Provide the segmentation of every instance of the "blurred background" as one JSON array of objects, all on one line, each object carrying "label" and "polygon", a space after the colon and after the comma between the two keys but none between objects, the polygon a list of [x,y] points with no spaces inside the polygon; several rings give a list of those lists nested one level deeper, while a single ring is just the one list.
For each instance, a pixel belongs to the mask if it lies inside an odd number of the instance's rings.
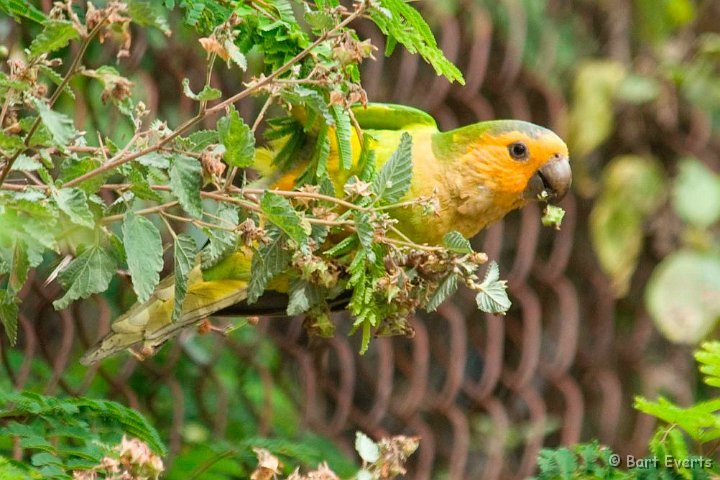
[{"label": "blurred background", "polygon": [[[219,455],[205,478],[233,478],[255,455],[231,450],[238,441],[256,437],[256,443],[314,464],[325,458],[339,474],[352,471],[354,431],[361,430],[375,438],[396,434],[421,435],[420,448],[411,459],[409,478],[522,478],[532,474],[539,449],[597,438],[621,454],[643,455],[655,421],[632,410],[633,396],[664,394],[682,405],[709,396],[697,377],[691,346],[712,333],[720,313],[720,178],[720,2],[709,0],[428,0],[414,4],[432,25],[444,52],[464,73],[467,85],[448,84],[420,59],[398,48],[391,57],[365,62],[362,76],[370,100],[412,105],[433,113],[443,130],[491,118],[518,118],[550,127],[569,141],[575,188],[561,204],[567,213],[560,231],[541,226],[541,208],[533,205],[514,213],[473,240],[474,246],[499,262],[514,305],[505,318],[478,313],[472,293],[461,291],[434,314],[413,318],[414,338],[383,338],[373,342],[367,355],[358,356],[358,339],[346,337],[351,321],[338,314],[339,334],[331,340],[308,340],[300,318],[267,320],[235,330],[229,337],[195,335],[167,344],[157,356],[141,363],[124,355],[88,369],[77,362],[79,355],[132,301],[128,278],[116,278],[108,292],[55,313],[51,304],[62,288],[55,283],[42,286],[48,272],[39,271],[23,293],[18,346],[10,348],[4,335],[0,336],[0,386],[52,394],[78,394],[112,399],[145,412],[167,441],[171,454],[169,478],[181,478],[191,467]],[[134,30],[131,54],[116,67],[132,80],[150,110],[171,123],[192,116],[193,102],[180,94],[183,77],[198,85],[205,76],[204,53],[187,27],[167,38],[157,30]],[[117,119],[103,113],[98,83],[79,77],[73,85],[77,98],[71,108],[79,129],[111,128]],[[8,18],[0,19],[0,40],[12,50],[32,35]],[[220,68],[214,80],[225,93],[236,91],[243,79]],[[357,23],[356,30],[383,51],[383,36],[370,23]],[[90,64],[114,63],[114,53],[96,44],[90,54]],[[244,118],[253,118],[263,99],[250,100],[238,106]]]}]

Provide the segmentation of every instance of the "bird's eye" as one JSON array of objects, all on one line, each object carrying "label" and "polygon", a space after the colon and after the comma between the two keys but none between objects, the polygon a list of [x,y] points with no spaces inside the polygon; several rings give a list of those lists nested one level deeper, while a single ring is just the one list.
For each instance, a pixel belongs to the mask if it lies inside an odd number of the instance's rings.
[{"label": "bird's eye", "polygon": [[528,159],[529,151],[525,143],[521,142],[515,142],[507,146],[511,157],[516,160],[523,160]]}]

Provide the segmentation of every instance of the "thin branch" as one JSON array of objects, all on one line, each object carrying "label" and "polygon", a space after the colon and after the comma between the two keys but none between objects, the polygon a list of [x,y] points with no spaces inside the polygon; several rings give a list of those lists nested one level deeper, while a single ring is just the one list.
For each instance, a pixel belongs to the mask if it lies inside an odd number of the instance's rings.
[{"label": "thin branch", "polygon": [[[178,205],[179,201],[174,201],[163,204],[136,211],[133,213],[140,215],[144,215],[161,212],[166,209],[171,208]],[[126,214],[124,213],[105,217],[102,220],[103,223],[111,223],[120,220],[124,218]]]}]

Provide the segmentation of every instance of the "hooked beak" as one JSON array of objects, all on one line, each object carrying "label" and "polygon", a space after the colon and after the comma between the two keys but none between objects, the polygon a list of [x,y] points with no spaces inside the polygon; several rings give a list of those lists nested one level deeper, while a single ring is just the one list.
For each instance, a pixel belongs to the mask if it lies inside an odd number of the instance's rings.
[{"label": "hooked beak", "polygon": [[540,167],[530,179],[526,188],[523,193],[523,197],[528,200],[550,200],[559,201],[565,196],[569,189],[572,181],[572,174],[568,157],[556,156]]}]

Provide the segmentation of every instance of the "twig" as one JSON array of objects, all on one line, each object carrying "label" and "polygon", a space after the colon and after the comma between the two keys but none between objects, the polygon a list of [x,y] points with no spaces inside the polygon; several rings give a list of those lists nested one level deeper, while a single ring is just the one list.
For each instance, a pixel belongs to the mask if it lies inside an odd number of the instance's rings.
[{"label": "twig", "polygon": [[[171,208],[178,205],[178,201],[172,201],[170,202],[140,210],[133,212],[139,215],[144,215],[161,212],[166,209]],[[122,219],[125,217],[125,213],[104,217],[102,220],[103,223],[111,223]]]}]

